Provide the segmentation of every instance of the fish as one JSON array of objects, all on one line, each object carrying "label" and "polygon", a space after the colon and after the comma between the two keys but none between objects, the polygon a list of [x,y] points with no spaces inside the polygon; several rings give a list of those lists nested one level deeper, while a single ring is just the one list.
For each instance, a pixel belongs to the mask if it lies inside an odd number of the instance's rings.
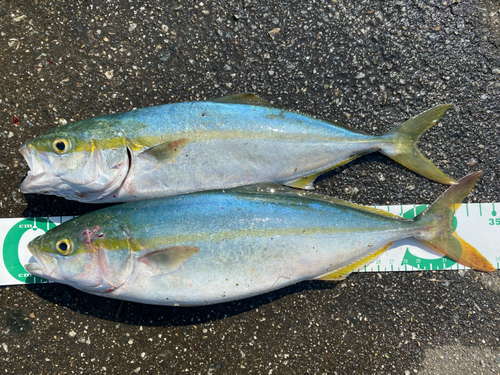
[{"label": "fish", "polygon": [[70,286],[95,295],[148,304],[178,306],[197,306],[215,304],[251,297],[306,280],[340,280],[380,255],[397,240],[412,237],[438,252],[466,266],[483,271],[496,270],[476,249],[457,235],[453,225],[455,203],[463,201],[482,173],[478,172],[464,177],[446,191],[429,208],[412,220],[405,219],[382,210],[363,206],[310,192],[283,188],[248,187],[225,191],[212,191],[115,205],[82,215],[54,228],[27,244],[33,260],[24,267],[30,274]]},{"label": "fish", "polygon": [[51,129],[27,142],[20,150],[30,169],[20,188],[23,193],[51,194],[86,203],[104,203],[143,200],[210,190],[227,189],[256,184],[271,183],[312,190],[316,176],[349,162],[359,156],[378,151],[428,179],[449,185],[457,183],[418,151],[416,144],[422,133],[435,124],[451,105],[439,105],[394,128],[382,136],[375,136],[332,122],[276,108],[256,95],[244,93],[206,101],[173,103],[88,119]]}]

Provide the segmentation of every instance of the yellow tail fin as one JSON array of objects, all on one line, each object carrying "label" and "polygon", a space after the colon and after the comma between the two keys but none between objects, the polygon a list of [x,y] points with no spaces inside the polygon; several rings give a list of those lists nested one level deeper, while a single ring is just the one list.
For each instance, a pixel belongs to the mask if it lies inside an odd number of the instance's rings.
[{"label": "yellow tail fin", "polygon": [[440,253],[445,255],[459,263],[477,270],[490,272],[497,269],[471,245],[462,239],[456,234],[452,223],[457,202],[461,202],[470,192],[483,172],[475,172],[459,180],[457,185],[452,186],[447,190],[429,207],[414,219],[425,229],[420,233],[414,237]]},{"label": "yellow tail fin", "polygon": [[428,129],[437,123],[439,119],[451,106],[450,104],[444,104],[433,108],[405,122],[404,124],[397,126],[382,136],[388,143],[387,147],[382,146],[380,152],[394,160],[409,169],[431,180],[441,183],[451,185],[457,183],[438,168],[418,150],[416,144],[421,135]]}]

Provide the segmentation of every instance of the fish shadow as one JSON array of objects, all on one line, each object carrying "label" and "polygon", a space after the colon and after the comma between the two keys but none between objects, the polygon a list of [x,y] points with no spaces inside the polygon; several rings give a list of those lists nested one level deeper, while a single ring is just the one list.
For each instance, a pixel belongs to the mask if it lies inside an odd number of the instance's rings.
[{"label": "fish shadow", "polygon": [[253,297],[230,302],[198,307],[177,307],[150,305],[113,299],[92,295],[62,284],[29,284],[25,286],[29,291],[50,303],[65,307],[77,313],[100,319],[131,325],[146,326],[167,326],[174,327],[213,322],[247,312],[297,293],[316,290],[331,290],[336,288],[339,283],[330,281],[305,281],[281,289]]},{"label": "fish shadow", "polygon": [[103,208],[111,206],[116,204],[91,204],[68,200],[59,196],[36,194],[24,194],[25,200],[28,206],[25,209],[22,214],[23,217],[36,217],[59,216],[77,216]]},{"label": "fish shadow", "polygon": [[392,168],[396,168],[401,171],[405,171],[415,175],[416,176],[421,176],[396,162],[392,160],[386,156],[378,152],[374,152],[366,155],[361,156],[357,158],[346,164],[340,166],[324,173],[317,177],[315,181],[315,185],[323,181],[339,175],[346,170],[359,165],[364,165],[368,166],[372,163],[376,163],[383,164]]}]

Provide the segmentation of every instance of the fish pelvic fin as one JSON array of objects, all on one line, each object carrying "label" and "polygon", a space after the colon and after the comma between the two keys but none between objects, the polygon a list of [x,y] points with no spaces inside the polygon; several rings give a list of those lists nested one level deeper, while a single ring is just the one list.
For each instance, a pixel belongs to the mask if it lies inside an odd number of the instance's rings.
[{"label": "fish pelvic fin", "polygon": [[463,265],[477,270],[490,272],[497,269],[471,245],[457,235],[453,225],[453,221],[455,210],[458,206],[456,203],[461,203],[464,198],[468,195],[483,172],[475,172],[459,180],[458,184],[449,188],[429,207],[423,212],[415,218],[415,223],[421,226],[422,230],[414,237],[423,242],[429,247]]},{"label": "fish pelvic fin", "polygon": [[393,241],[389,243],[371,253],[367,256],[360,259],[342,268],[330,273],[321,276],[315,279],[318,280],[331,281],[340,281],[346,279],[349,274],[356,271],[361,268],[365,265],[370,263],[392,246],[392,244],[395,242]]},{"label": "fish pelvic fin", "polygon": [[435,107],[417,116],[394,128],[380,137],[388,143],[382,146],[380,152],[407,168],[431,180],[448,185],[453,185],[457,182],[447,175],[437,167],[417,149],[417,142],[421,135],[428,129],[437,123],[441,116],[453,105],[449,104],[443,104]]}]

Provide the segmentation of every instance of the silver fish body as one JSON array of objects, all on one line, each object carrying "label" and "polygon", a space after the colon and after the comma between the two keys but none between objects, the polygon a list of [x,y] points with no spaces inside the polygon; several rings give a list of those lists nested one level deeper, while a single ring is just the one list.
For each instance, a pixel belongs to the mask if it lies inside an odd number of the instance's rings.
[{"label": "silver fish body", "polygon": [[467,177],[447,191],[434,206],[412,221],[391,216],[381,211],[310,194],[246,192],[210,192],[131,203],[110,207],[81,216],[63,224],[31,242],[29,246],[37,262],[26,265],[27,270],[35,275],[71,285],[87,292],[103,296],[150,304],[187,306],[212,304],[244,298],[270,291],[305,280],[318,279],[335,279],[349,273],[363,262],[373,259],[396,240],[412,236],[464,263],[479,269],[492,270],[491,265],[480,256],[475,249],[453,234],[453,220],[452,202],[465,196],[478,178],[478,174]]},{"label": "silver fish body", "polygon": [[451,184],[456,183],[419,153],[415,144],[422,132],[437,122],[438,118],[448,109],[449,105],[438,106],[408,121],[382,136],[373,136],[330,122],[272,107],[256,96],[246,94],[207,102],[177,103],[147,108],[85,120],[53,129],[27,143],[21,150],[31,169],[20,187],[24,193],[39,193],[59,195],[69,199],[92,203],[119,202],[148,199],[200,191],[231,188],[262,183],[276,183],[311,190],[316,175],[347,162],[361,155],[379,150],[393,159],[427,177],[443,183]]}]

